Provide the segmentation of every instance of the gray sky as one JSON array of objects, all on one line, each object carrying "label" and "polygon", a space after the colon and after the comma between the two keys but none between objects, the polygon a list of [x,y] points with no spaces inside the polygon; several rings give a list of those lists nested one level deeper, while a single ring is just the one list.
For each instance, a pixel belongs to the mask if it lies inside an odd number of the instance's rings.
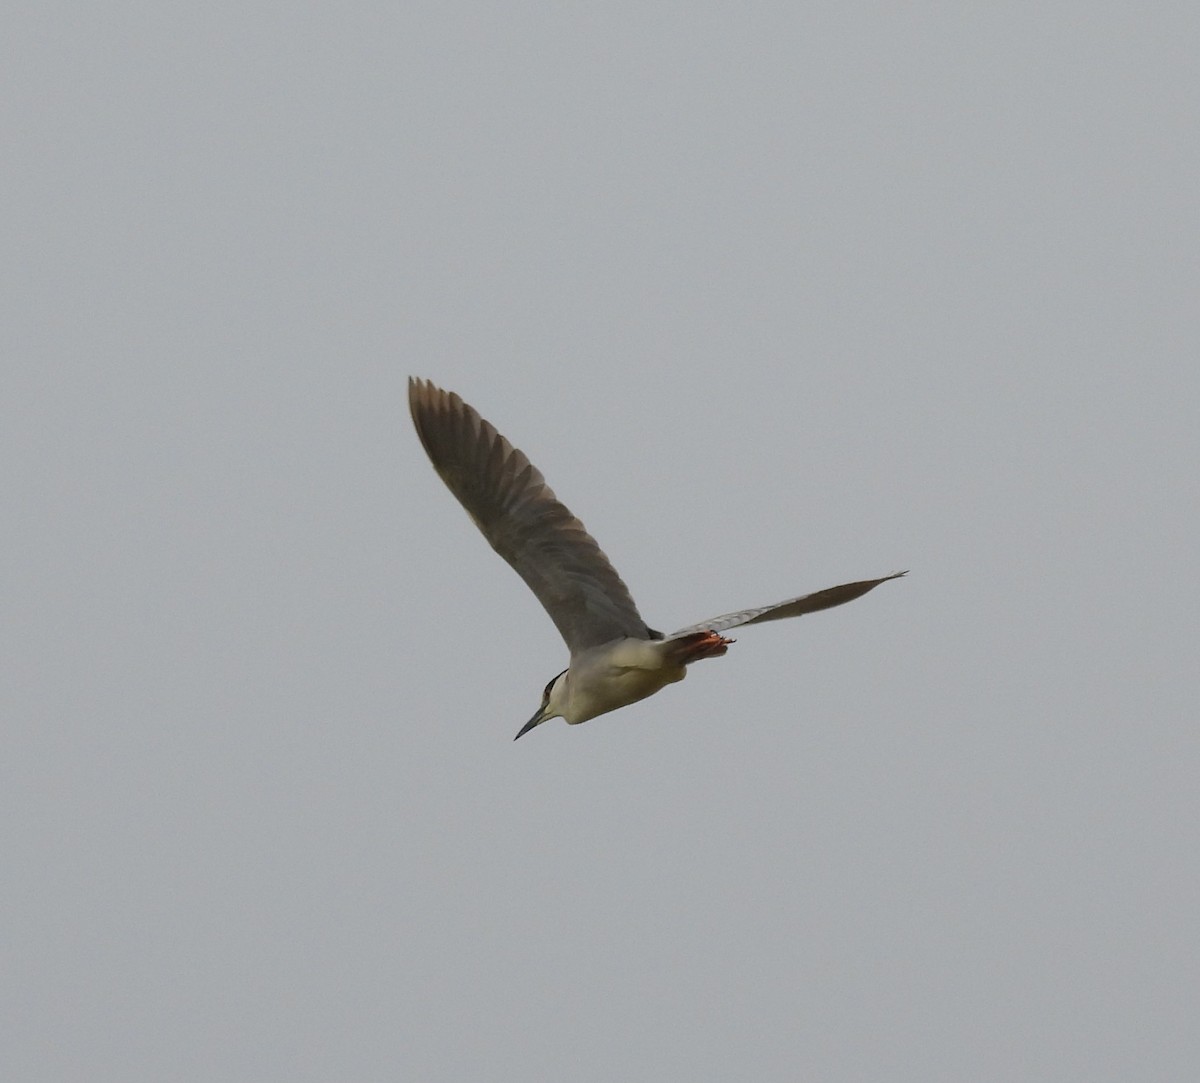
[{"label": "gray sky", "polygon": [[[2,451],[4,997],[0,1077],[16,1080],[1178,1080],[1195,1075],[1200,885],[1196,653],[1198,500],[1197,10],[1194,4],[817,5],[745,4],[70,4],[47,1],[5,14]],[[737,648],[650,700],[576,728],[553,722],[512,744],[566,651],[535,599],[488,548],[429,467],[406,416],[409,373],[455,388],[525,451],[606,548],[652,625],[668,626],[907,566],[913,573],[840,610],[740,632]]]}]

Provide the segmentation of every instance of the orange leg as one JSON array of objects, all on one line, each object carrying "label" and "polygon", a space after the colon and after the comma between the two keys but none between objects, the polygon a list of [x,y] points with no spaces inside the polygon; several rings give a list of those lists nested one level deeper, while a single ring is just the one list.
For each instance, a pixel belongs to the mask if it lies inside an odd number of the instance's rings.
[{"label": "orange leg", "polygon": [[673,644],[675,656],[679,663],[685,665],[701,659],[724,655],[734,640],[722,636],[712,631],[703,631],[683,637]]}]

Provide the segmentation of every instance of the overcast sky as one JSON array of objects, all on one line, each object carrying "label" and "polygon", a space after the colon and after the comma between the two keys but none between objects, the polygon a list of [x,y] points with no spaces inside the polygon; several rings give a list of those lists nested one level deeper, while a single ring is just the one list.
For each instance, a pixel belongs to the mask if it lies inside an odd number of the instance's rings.
[{"label": "overcast sky", "polygon": [[[153,1081],[1185,1080],[1200,1062],[1200,812],[1197,672],[1200,265],[1198,9],[1189,3],[830,4],[40,3],[10,8],[3,29],[2,594],[3,1079]],[[408,420],[404,381],[415,373],[459,392],[530,456],[611,556],[652,626],[664,627],[906,567],[912,574],[840,609],[738,632],[738,645],[650,700],[575,728],[555,721],[512,743],[567,652],[535,598],[489,548],[430,468]]]}]

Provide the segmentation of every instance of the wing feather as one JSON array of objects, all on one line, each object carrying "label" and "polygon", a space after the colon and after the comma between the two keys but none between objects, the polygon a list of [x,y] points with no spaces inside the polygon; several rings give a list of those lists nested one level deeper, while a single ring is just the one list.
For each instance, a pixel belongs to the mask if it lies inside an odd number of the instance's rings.
[{"label": "wing feather", "polygon": [[665,638],[673,639],[702,631],[720,632],[738,626],[794,617],[841,605],[858,598],[883,582],[908,574],[902,571],[877,579],[856,582],[832,587],[807,595],[766,606],[748,609],[722,615],[671,633]]},{"label": "wing feather", "polygon": [[517,571],[545,608],[573,654],[623,636],[645,639],[658,637],[645,625],[625,584],[587,530],[556,497],[539,470],[457,394],[440,389],[428,381],[409,378],[409,403],[414,425],[433,466],[497,553]]}]

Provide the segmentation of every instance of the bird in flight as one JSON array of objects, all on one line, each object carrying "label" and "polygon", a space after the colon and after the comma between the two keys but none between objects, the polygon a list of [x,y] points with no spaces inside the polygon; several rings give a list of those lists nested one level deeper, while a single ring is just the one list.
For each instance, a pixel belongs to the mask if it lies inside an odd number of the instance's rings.
[{"label": "bird in flight", "polygon": [[665,635],[645,624],[625,584],[584,526],[557,498],[536,466],[459,396],[421,379],[409,378],[409,404],[414,425],[433,466],[494,549],[512,566],[542,603],[570,651],[569,666],[546,684],[538,709],[513,740],[556,716],[574,725],[638,701],[685,677],[687,665],[702,659],[724,655],[733,641],[720,634],[730,628],[803,615],[849,602],[904,572],[837,586],[777,603],[721,615]]}]

